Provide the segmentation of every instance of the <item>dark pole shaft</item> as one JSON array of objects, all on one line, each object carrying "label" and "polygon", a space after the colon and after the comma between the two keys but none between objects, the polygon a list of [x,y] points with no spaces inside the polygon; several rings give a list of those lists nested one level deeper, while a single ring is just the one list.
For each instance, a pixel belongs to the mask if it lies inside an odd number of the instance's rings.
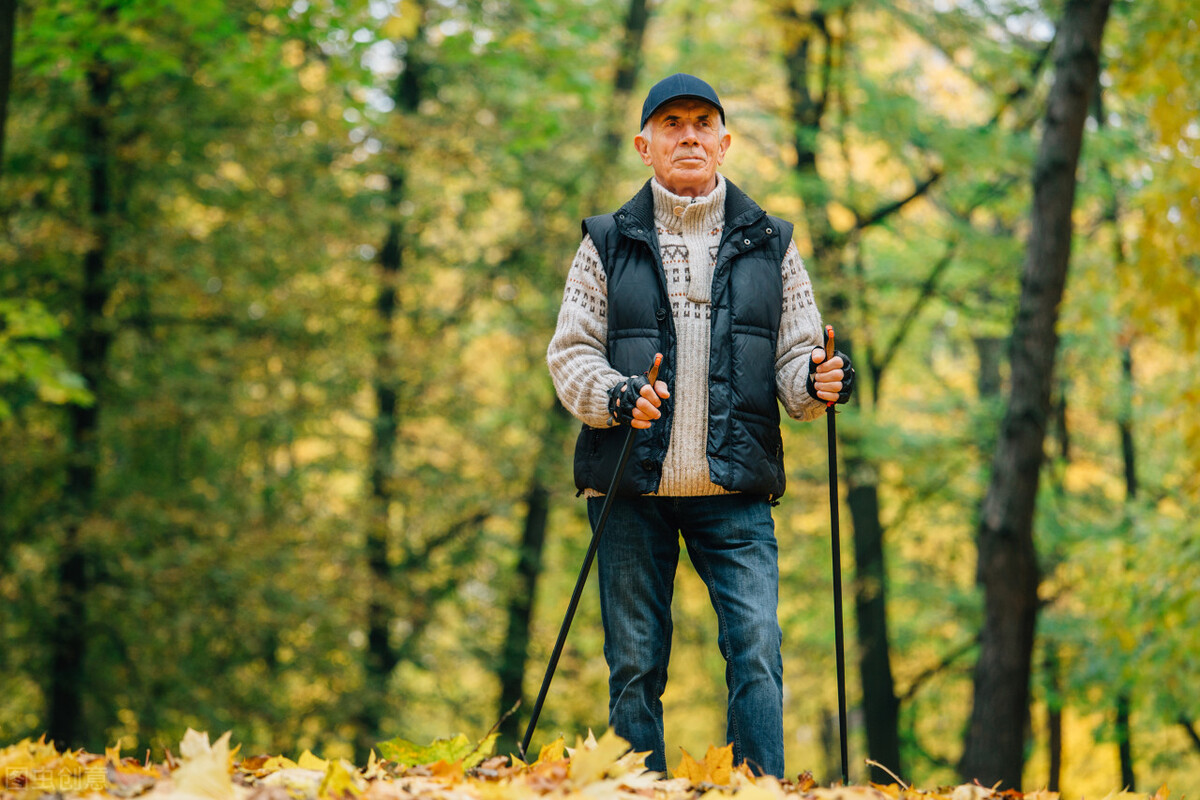
[{"label": "dark pole shaft", "polygon": [[589,547],[579,574],[556,642],[520,748],[520,754],[524,760],[545,700],[588,576],[622,475],[632,447],[635,429],[631,426],[628,431],[615,473],[590,542]]},{"label": "dark pole shaft", "polygon": [[836,661],[838,690],[840,749],[843,785],[848,783],[847,707],[845,681],[845,658],[841,578],[842,574],[840,547],[837,471],[835,407],[831,402],[827,408],[827,422],[829,469],[829,483],[832,537],[832,559],[836,644]]},{"label": "dark pole shaft", "polygon": [[[607,520],[617,493],[624,470],[632,449],[636,429],[630,424],[623,447],[590,542],[589,547],[578,577],[550,660],[524,736],[519,748],[522,759],[526,759],[531,740],[579,602]],[[656,353],[652,365],[645,374],[651,387],[655,386],[663,358],[661,353]]]}]

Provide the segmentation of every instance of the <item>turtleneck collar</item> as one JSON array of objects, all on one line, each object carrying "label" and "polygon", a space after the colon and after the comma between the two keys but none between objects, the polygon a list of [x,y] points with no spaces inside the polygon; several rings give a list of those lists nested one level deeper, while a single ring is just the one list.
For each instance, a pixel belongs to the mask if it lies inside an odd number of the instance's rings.
[{"label": "turtleneck collar", "polygon": [[718,172],[716,188],[706,196],[694,198],[676,195],[668,190],[655,178],[650,180],[654,202],[654,216],[657,224],[666,230],[676,233],[683,233],[685,228],[699,232],[722,228],[724,224],[726,189],[726,180]]}]

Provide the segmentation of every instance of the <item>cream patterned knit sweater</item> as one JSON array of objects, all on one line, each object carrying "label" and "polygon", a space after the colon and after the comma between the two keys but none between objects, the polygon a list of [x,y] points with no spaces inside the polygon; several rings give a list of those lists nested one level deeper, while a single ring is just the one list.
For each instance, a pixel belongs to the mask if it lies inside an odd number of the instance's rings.
[{"label": "cream patterned knit sweater", "polygon": [[[719,174],[717,188],[705,198],[677,197],[652,178],[657,234],[677,337],[675,391],[666,402],[675,404],[671,435],[658,494],[662,496],[701,496],[727,493],[710,480],[706,452],[708,416],[708,374],[710,339],[710,292],[713,269],[724,224],[725,180]],[[605,268],[590,237],[584,237],[571,266],[555,332],[548,349],[548,364],[559,399],[573,415],[589,426],[603,428],[614,425],[607,408],[608,390],[625,377],[610,366],[606,358],[607,316]],[[811,398],[805,390],[811,349],[821,342],[821,319],[814,300],[811,283],[793,241],[788,248],[782,264],[783,304],[776,357],[777,394],[787,413],[795,419],[813,419],[821,414],[824,404]]]}]

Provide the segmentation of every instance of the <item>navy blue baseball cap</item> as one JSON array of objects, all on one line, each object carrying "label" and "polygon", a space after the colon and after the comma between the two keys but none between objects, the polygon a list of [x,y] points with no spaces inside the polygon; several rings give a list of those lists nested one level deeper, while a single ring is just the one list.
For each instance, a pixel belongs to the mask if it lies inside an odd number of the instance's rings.
[{"label": "navy blue baseball cap", "polygon": [[719,111],[722,123],[726,122],[723,108],[714,89],[706,82],[692,75],[684,73],[677,73],[661,80],[651,88],[643,104],[640,127],[644,128],[647,121],[659,108],[671,101],[683,98],[692,98],[704,101],[716,107]]}]

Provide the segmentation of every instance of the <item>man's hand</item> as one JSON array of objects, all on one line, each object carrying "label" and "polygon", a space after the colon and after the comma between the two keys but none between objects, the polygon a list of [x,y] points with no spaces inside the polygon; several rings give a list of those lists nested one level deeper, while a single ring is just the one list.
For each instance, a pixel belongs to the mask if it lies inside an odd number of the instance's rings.
[{"label": "man's hand", "polygon": [[637,429],[648,429],[654,421],[661,417],[661,402],[670,396],[667,386],[663,381],[657,380],[652,384],[641,376],[632,376],[610,390],[610,409],[618,422],[628,424]]},{"label": "man's hand", "polygon": [[640,429],[648,429],[653,421],[661,417],[661,402],[670,396],[667,386],[663,381],[659,380],[652,385],[647,383],[641,387],[639,396],[632,414],[631,426]]},{"label": "man's hand", "polygon": [[[835,349],[830,357],[825,347],[815,347],[811,353],[808,379],[806,388],[810,396],[828,403],[846,403],[852,394],[855,372],[848,356]],[[827,346],[832,347],[834,342],[831,327],[827,332]]]}]

